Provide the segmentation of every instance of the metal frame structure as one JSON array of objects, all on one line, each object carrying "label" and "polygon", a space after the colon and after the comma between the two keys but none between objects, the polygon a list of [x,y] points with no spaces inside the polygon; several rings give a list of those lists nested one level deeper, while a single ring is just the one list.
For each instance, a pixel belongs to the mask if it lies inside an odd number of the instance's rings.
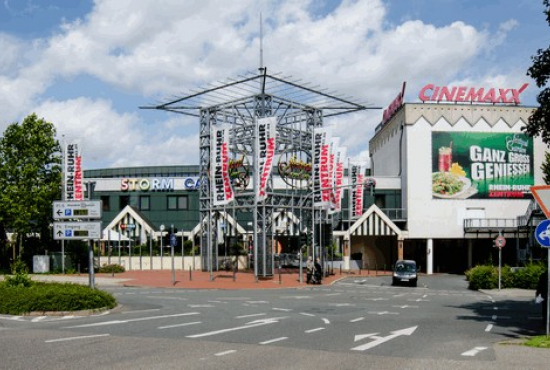
[{"label": "metal frame structure", "polygon": [[[311,233],[314,229],[313,204],[307,188],[298,188],[287,185],[282,188],[274,186],[273,176],[268,185],[268,195],[266,201],[256,204],[255,191],[258,185],[254,183],[235,192],[235,201],[226,206],[213,206],[209,177],[212,139],[211,130],[216,125],[230,125],[230,152],[233,156],[240,155],[251,159],[248,164],[251,171],[257,170],[254,140],[257,118],[277,117],[277,145],[275,151],[275,158],[289,151],[307,153],[312,158],[312,140],[314,128],[323,126],[325,118],[351,113],[363,110],[380,108],[352,102],[350,97],[339,95],[296,80],[276,74],[267,74],[267,68],[260,68],[258,73],[250,72],[238,78],[216,83],[182,97],[161,104],[139,108],[161,110],[198,117],[200,125],[200,191],[201,247],[202,268],[211,272],[217,269],[217,245],[220,214],[224,214],[229,208],[234,218],[236,212],[244,212],[253,214],[254,269],[256,278],[274,275],[272,249],[269,245],[274,233],[272,219],[274,211],[292,211],[301,215],[299,231]],[[229,230],[230,235],[235,231]]]}]

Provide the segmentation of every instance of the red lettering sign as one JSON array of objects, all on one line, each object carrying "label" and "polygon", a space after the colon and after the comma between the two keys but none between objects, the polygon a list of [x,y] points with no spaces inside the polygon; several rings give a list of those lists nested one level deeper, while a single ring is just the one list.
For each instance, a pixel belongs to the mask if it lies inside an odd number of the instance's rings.
[{"label": "red lettering sign", "polygon": [[490,103],[495,104],[520,104],[520,95],[527,87],[529,83],[525,83],[518,89],[489,88],[491,89],[468,87],[464,86],[456,87],[440,87],[433,84],[428,84],[422,88],[419,94],[420,100],[424,102],[439,102],[443,101],[452,102]]}]

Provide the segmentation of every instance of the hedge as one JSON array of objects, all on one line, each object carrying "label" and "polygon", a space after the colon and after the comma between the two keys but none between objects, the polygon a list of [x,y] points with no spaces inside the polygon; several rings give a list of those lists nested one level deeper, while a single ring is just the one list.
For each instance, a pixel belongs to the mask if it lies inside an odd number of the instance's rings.
[{"label": "hedge", "polygon": [[[544,264],[536,262],[530,262],[524,267],[512,270],[512,268],[506,265],[501,268],[501,288],[509,288],[536,289],[538,281],[540,276],[545,270]],[[475,290],[482,289],[494,289],[498,288],[498,267],[490,265],[479,265],[467,270],[465,274],[469,284],[469,289]]]},{"label": "hedge", "polygon": [[32,312],[59,311],[74,311],[104,308],[112,308],[116,306],[116,299],[110,294],[100,290],[93,289],[87,286],[69,283],[55,283],[33,282],[29,287],[21,286],[10,286],[5,282],[0,282],[0,314],[20,315]]}]

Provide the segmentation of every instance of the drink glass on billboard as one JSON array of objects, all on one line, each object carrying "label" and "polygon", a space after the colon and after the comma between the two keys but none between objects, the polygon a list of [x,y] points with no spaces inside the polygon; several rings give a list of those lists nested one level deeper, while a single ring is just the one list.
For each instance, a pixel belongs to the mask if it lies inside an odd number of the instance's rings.
[{"label": "drink glass on billboard", "polygon": [[450,171],[452,159],[452,151],[451,147],[440,147],[439,149],[438,170],[441,172],[446,172]]}]

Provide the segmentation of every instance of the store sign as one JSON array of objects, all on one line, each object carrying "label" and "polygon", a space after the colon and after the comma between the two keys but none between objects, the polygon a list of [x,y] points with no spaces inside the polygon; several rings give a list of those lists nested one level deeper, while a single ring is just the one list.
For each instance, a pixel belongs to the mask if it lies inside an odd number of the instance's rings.
[{"label": "store sign", "polygon": [[420,100],[424,102],[439,102],[443,101],[450,102],[492,103],[495,104],[501,103],[506,104],[520,104],[520,94],[527,88],[528,84],[524,83],[519,89],[503,88],[492,88],[488,89],[462,86],[457,87],[437,86],[433,84],[428,84],[422,88],[419,94]]},{"label": "store sign", "polygon": [[174,191],[174,179],[172,178],[122,178],[120,190],[123,191]]},{"label": "store sign", "polygon": [[190,177],[184,179],[183,182],[185,190],[198,190],[200,187],[200,178],[198,177]]},{"label": "store sign", "polygon": [[212,131],[211,167],[211,188],[213,203],[213,205],[224,205],[229,203],[234,199],[234,195],[229,174],[229,129],[225,127],[214,127]]},{"label": "store sign", "polygon": [[404,101],[404,95],[406,86],[406,82],[403,82],[402,90],[397,96],[384,111],[383,114],[382,125],[383,125],[389,121],[389,120],[402,105],[403,105]]},{"label": "store sign", "polygon": [[256,163],[258,164],[257,179],[258,188],[256,191],[256,202],[263,202],[267,197],[267,184],[271,175],[272,167],[276,146],[276,128],[278,117],[268,117],[266,118],[257,119],[255,141]]},{"label": "store sign", "polygon": [[533,139],[523,134],[517,133],[446,132],[432,132],[432,193],[434,198],[451,199],[481,198],[486,199],[502,199],[525,198],[534,182],[534,170]]}]

